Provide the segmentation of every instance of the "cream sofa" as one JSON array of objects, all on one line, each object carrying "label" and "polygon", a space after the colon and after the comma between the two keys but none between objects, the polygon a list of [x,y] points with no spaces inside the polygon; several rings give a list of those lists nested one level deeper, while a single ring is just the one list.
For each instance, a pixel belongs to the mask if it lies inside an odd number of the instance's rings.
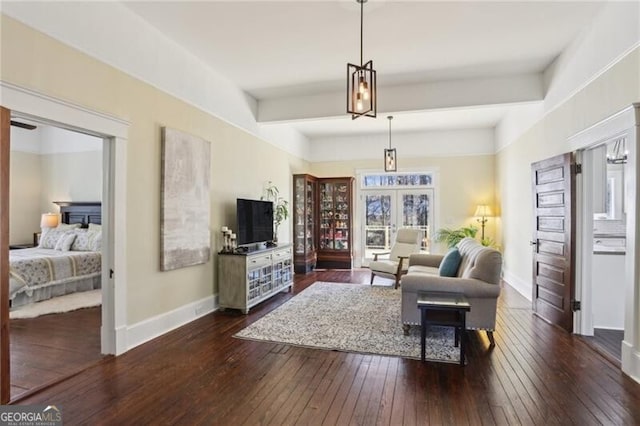
[{"label": "cream sofa", "polygon": [[472,238],[465,238],[459,242],[457,246],[461,256],[461,262],[456,277],[444,277],[439,275],[439,267],[444,255],[415,254],[410,255],[408,273],[401,279],[402,305],[402,322],[406,334],[409,330],[410,325],[420,325],[420,312],[417,306],[417,295],[418,291],[452,292],[465,294],[471,305],[471,310],[467,314],[466,323],[467,329],[480,329],[486,331],[491,344],[494,345],[493,331],[495,330],[497,301],[500,294],[500,287],[502,267],[502,256],[500,252],[494,249],[483,246],[476,240]]}]

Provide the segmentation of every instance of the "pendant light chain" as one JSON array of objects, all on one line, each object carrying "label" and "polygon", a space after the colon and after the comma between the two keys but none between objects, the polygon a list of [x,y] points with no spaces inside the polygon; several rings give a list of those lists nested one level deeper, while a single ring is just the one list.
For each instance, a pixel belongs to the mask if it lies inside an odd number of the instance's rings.
[{"label": "pendant light chain", "polygon": [[365,0],[358,0],[360,1],[361,11],[361,27],[360,38],[361,44],[360,42],[361,54],[361,59],[360,63],[362,68],[364,63],[363,58],[363,9],[364,1],[367,1]]}]

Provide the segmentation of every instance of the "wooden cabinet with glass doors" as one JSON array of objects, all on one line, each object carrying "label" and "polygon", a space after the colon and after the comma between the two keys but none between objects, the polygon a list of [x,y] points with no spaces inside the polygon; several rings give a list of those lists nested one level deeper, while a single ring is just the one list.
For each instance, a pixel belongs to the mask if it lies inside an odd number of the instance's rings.
[{"label": "wooden cabinet with glass doors", "polygon": [[348,176],[343,178],[319,178],[317,182],[318,186],[318,239],[317,268],[351,269],[352,263],[352,193],[353,178]]},{"label": "wooden cabinet with glass doors", "polygon": [[293,212],[293,220],[294,266],[295,273],[307,273],[313,270],[316,264],[316,204],[317,182],[315,177],[305,174],[297,174],[293,176],[294,201]]}]

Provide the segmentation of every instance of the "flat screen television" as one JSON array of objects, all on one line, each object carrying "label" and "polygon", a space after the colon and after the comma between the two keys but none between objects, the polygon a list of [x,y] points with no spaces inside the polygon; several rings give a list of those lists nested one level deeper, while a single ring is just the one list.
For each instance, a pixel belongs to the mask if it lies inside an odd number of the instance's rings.
[{"label": "flat screen television", "polygon": [[242,199],[237,199],[237,220],[238,232],[237,237],[238,245],[244,245],[263,242],[269,242],[273,240],[274,224],[273,202],[269,201]]}]

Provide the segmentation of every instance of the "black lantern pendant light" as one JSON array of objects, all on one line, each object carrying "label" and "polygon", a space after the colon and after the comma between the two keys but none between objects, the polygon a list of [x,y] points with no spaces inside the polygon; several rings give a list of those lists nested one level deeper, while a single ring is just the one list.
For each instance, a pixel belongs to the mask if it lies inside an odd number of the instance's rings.
[{"label": "black lantern pendant light", "polygon": [[373,68],[372,59],[364,64],[363,57],[363,5],[368,0],[356,0],[360,5],[360,13],[361,17],[360,24],[360,65],[347,64],[347,113],[351,114],[353,120],[361,116],[376,117],[377,99],[376,76],[376,72]]},{"label": "black lantern pendant light", "polygon": [[389,121],[389,148],[384,150],[384,168],[385,172],[393,172],[397,171],[396,153],[396,149],[391,147],[391,121],[393,118],[393,116],[388,116],[387,118]]}]

